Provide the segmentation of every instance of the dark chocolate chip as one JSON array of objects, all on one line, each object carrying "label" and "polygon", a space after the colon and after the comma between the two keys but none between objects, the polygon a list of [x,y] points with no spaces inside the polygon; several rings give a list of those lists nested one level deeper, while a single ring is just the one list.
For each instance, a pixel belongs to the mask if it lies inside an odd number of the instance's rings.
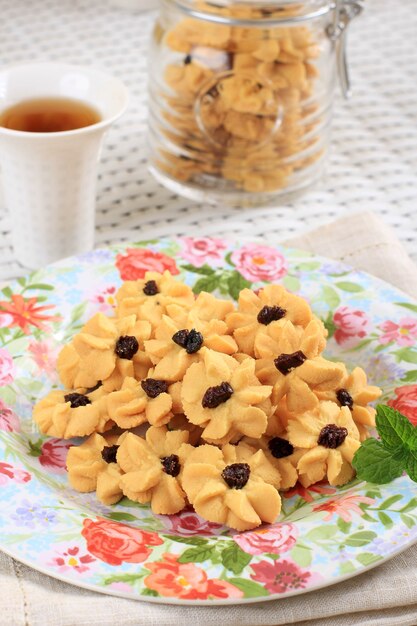
[{"label": "dark chocolate chip", "polygon": [[174,477],[178,476],[181,468],[178,455],[173,454],[163,458],[162,457],[161,462],[163,466],[163,471],[169,475]]},{"label": "dark chocolate chip", "polygon": [[278,458],[276,459],[284,458],[291,455],[294,450],[293,446],[290,442],[285,439],[278,437],[274,437],[268,442],[268,446],[271,453],[273,457]]},{"label": "dark chocolate chip", "polygon": [[191,63],[192,61],[192,56],[189,54],[187,54],[184,59],[183,63],[185,64],[183,65],[187,65]]},{"label": "dark chocolate chip", "polygon": [[106,463],[115,463],[116,461],[116,457],[117,451],[119,447],[118,445],[115,445],[111,446],[105,446],[102,450],[101,455],[103,459]]},{"label": "dark chocolate chip", "polygon": [[209,387],[206,391],[202,399],[202,404],[203,408],[210,408],[210,409],[218,407],[221,404],[227,401],[232,395],[234,390],[228,382],[223,382],[217,386]]},{"label": "dark chocolate chip", "polygon": [[159,291],[157,284],[155,280],[150,280],[145,283],[145,284],[143,288],[143,293],[148,296],[153,296],[160,292]]},{"label": "dark chocolate chip", "polygon": [[166,381],[154,379],[153,378],[149,378],[141,381],[141,386],[149,398],[154,398],[158,397],[162,393],[166,393],[168,390],[168,384]]},{"label": "dark chocolate chip", "polygon": [[230,488],[238,489],[242,489],[247,483],[249,479],[250,473],[250,466],[246,463],[235,463],[225,467],[221,475],[223,479]]},{"label": "dark chocolate chip", "polygon": [[340,427],[334,424],[328,424],[321,429],[318,439],[318,444],[323,446],[327,448],[334,449],[340,446],[348,435],[348,430],[344,427]]},{"label": "dark chocolate chip", "polygon": [[274,361],[275,367],[284,375],[288,374],[294,369],[300,366],[304,363],[307,358],[302,351],[297,351],[290,354],[282,354],[277,357]]},{"label": "dark chocolate chip", "polygon": [[348,406],[350,410],[351,409],[353,408],[353,399],[349,392],[345,389],[341,388],[343,389],[339,389],[336,393],[336,396],[341,406]]},{"label": "dark chocolate chip", "polygon": [[203,344],[203,338],[202,334],[194,329],[189,330],[184,329],[178,331],[172,336],[172,340],[178,345],[184,348],[188,354],[192,354],[197,352],[201,348]]},{"label": "dark chocolate chip", "polygon": [[257,316],[257,321],[262,324],[269,325],[272,321],[276,321],[281,319],[286,315],[286,310],[278,306],[269,306],[265,305],[259,312]]},{"label": "dark chocolate chip", "polygon": [[65,402],[70,402],[71,408],[76,408],[84,406],[91,404],[91,401],[86,395],[74,392],[72,393],[66,394],[64,397]]},{"label": "dark chocolate chip", "polygon": [[136,338],[132,336],[121,336],[117,341],[115,349],[115,352],[119,358],[130,360],[136,354],[139,349],[139,344]]}]

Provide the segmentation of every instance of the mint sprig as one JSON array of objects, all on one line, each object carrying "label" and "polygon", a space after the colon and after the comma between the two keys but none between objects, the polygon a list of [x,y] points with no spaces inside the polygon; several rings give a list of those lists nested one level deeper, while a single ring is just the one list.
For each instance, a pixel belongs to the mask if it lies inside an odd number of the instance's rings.
[{"label": "mint sprig", "polygon": [[381,440],[371,438],[364,441],[353,457],[352,464],[359,479],[378,484],[385,484],[400,476],[405,471],[413,481],[417,483],[417,428],[413,426],[405,416],[389,406],[379,405],[377,409],[376,420],[376,427]]}]

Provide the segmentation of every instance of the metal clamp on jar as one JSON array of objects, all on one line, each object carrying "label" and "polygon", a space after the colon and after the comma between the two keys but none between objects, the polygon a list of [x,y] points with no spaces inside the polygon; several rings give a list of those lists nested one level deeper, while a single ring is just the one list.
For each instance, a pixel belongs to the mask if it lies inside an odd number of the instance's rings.
[{"label": "metal clamp on jar", "polygon": [[361,9],[360,3],[353,0],[307,0],[303,2],[290,0],[270,4],[253,0],[217,0],[213,3],[196,0],[163,0],[160,15],[155,27],[151,53],[149,115],[150,167],[157,179],[172,190],[193,199],[240,206],[263,204],[287,200],[316,182],[322,173],[328,149],[336,73],[338,66],[343,91],[347,96],[349,87],[345,50],[347,24]]}]

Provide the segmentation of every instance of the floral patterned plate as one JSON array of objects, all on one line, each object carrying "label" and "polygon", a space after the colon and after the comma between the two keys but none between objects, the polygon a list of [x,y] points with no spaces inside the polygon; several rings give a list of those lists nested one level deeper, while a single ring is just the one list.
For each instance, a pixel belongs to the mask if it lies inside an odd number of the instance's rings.
[{"label": "floral patterned plate", "polygon": [[65,458],[70,442],[40,436],[31,420],[32,403],[58,383],[55,367],[58,350],[96,310],[111,314],[115,292],[122,279],[140,278],[146,270],[168,270],[181,276],[197,292],[204,290],[236,298],[242,287],[258,288],[269,281],[277,281],[306,297],[329,330],[327,357],[341,359],[352,367],[358,363],[367,370],[371,382],[384,388],[382,400],[402,411],[413,423],[417,422],[417,304],[388,284],[338,263],[297,250],[203,238],[182,238],[143,242],[96,251],[74,259],[66,259],[2,288],[0,303],[0,548],[15,558],[43,572],[82,587],[136,599],[189,604],[251,602],[289,596],[342,581],[380,563],[412,544],[417,539],[417,485],[404,476],[383,487],[354,481],[338,490],[322,483],[307,489],[298,486],[283,495],[283,510],[278,523],[240,534],[202,520],[191,509],[172,516],[154,516],[147,505],[140,505],[125,499],[111,508],[98,503],[93,494],[78,494],[68,487],[65,472]]}]

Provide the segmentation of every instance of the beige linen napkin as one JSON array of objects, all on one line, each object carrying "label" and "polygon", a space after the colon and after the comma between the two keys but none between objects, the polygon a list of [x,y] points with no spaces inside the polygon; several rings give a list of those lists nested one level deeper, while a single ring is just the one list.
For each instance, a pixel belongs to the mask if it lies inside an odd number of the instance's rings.
[{"label": "beige linen napkin", "polygon": [[[416,626],[417,619],[417,544],[379,567],[345,582],[317,591],[285,599],[248,605],[213,607],[189,607],[146,603],[98,594],[69,585],[42,574],[17,562],[0,552],[0,626],[254,626],[275,626],[289,624],[306,626]],[[285,243],[340,260],[379,276],[417,297],[417,269],[391,231],[374,215],[367,213],[343,219]]]}]

